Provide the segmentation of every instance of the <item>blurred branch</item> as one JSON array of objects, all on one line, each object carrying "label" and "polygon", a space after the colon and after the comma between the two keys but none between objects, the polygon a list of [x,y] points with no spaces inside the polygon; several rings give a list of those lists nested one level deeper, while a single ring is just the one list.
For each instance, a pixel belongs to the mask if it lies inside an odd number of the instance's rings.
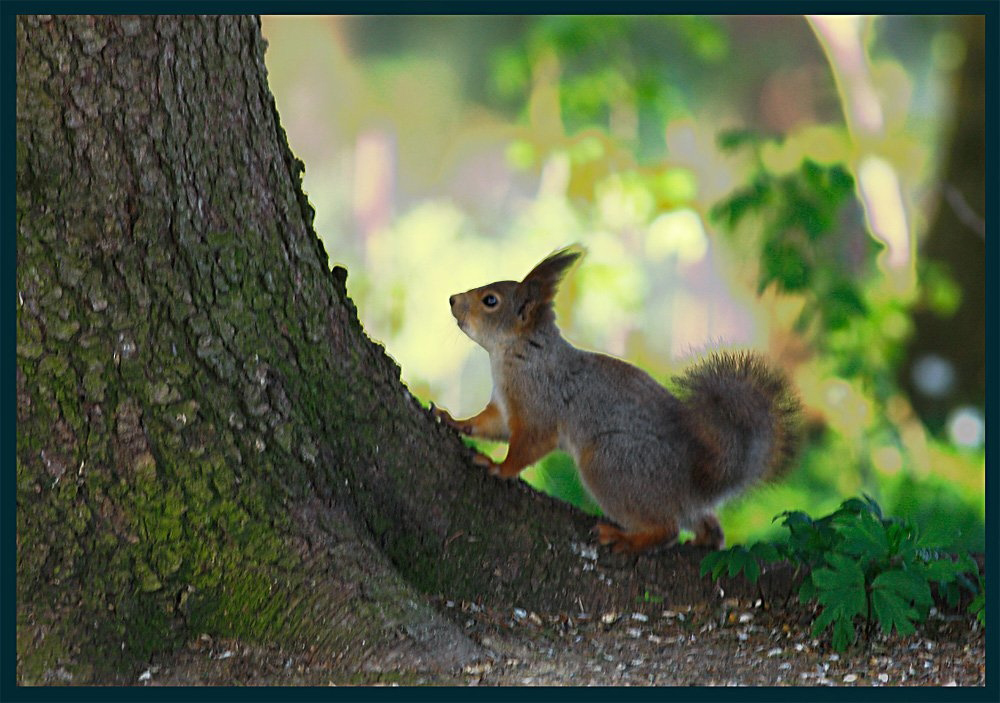
[{"label": "blurred branch", "polygon": [[887,247],[885,255],[880,257],[885,272],[900,292],[912,290],[916,283],[915,262],[912,225],[898,174],[894,165],[877,153],[876,148],[885,138],[886,124],[882,107],[872,78],[870,62],[865,44],[865,35],[871,21],[871,17],[849,16],[808,16],[807,20],[817,35],[829,62],[842,102],[847,126],[857,150],[852,168],[857,176],[857,190],[864,207],[870,233]]},{"label": "blurred branch", "polygon": [[951,183],[945,183],[943,189],[943,195],[946,201],[951,207],[958,220],[974,233],[981,239],[985,240],[986,230],[985,220],[969,204],[961,190]]}]

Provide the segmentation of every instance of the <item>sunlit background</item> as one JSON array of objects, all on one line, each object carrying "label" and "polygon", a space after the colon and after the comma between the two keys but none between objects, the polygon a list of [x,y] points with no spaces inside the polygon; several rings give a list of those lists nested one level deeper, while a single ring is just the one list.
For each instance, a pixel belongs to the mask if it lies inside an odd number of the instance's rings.
[{"label": "sunlit background", "polygon": [[[945,208],[957,213],[962,226],[945,235],[945,252],[974,251],[983,245],[982,194],[946,180],[955,136],[979,128],[957,114],[961,81],[982,51],[982,26],[959,17],[719,17],[302,16],[263,18],[270,83],[292,149],[305,163],[304,189],[316,211],[315,227],[332,261],[349,269],[347,285],[368,334],[385,345],[413,394],[464,417],[482,410],[490,395],[489,357],[454,326],[447,296],[499,279],[519,279],[553,249],[578,241],[589,251],[556,298],[563,335],[578,346],[622,356],[665,382],[701,351],[722,346],[752,347],[765,352],[792,375],[807,409],[809,443],[798,468],[785,482],[760,489],[726,506],[721,517],[731,543],[766,536],[776,513],[794,509],[822,515],[853,494],[871,493],[889,514],[953,523],[961,546],[983,548],[984,477],[983,342],[974,325],[929,333],[954,320],[985,318],[978,283],[984,257],[923,255]],[[592,510],[566,457],[556,455],[524,473],[533,484]]]}]

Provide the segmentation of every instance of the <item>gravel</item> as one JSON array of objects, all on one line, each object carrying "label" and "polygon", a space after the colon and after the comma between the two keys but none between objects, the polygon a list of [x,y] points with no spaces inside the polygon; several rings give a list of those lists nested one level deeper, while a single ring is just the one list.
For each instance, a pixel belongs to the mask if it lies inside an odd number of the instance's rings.
[{"label": "gravel", "polygon": [[935,613],[910,637],[886,636],[879,631],[841,654],[832,650],[827,636],[811,634],[812,611],[798,606],[772,610],[762,603],[727,600],[720,604],[640,613],[537,613],[519,607],[500,612],[474,604],[442,600],[437,605],[490,654],[458,671],[416,674],[405,672],[340,672],[317,658],[291,655],[277,647],[263,648],[232,640],[217,640],[204,635],[179,653],[160,659],[135,677],[134,685],[397,685],[504,686],[508,685],[639,686],[985,686],[985,640],[977,622],[968,615]]}]

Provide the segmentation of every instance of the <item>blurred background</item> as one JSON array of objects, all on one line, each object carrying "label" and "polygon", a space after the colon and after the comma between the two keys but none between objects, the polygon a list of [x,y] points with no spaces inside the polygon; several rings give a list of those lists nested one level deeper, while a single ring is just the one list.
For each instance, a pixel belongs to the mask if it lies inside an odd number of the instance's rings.
[{"label": "blurred background", "polygon": [[[787,509],[825,515],[850,496],[868,492],[891,514],[954,526],[958,546],[984,549],[985,102],[984,23],[979,17],[615,16],[271,16],[263,19],[270,84],[292,149],[306,164],[304,185],[330,260],[349,269],[347,285],[366,330],[400,364],[404,381],[415,395],[465,417],[484,408],[491,390],[488,356],[455,326],[447,296],[496,280],[518,279],[554,249],[579,241],[589,253],[563,284],[556,304],[559,326],[574,345],[623,357],[665,382],[706,349],[737,346],[760,349],[790,373],[807,407],[808,441],[799,466],[788,479],[728,503],[720,515],[730,543],[773,536],[772,517]],[[555,454],[523,474],[534,485],[595,512],[566,455]],[[483,448],[502,458],[501,444]]]}]

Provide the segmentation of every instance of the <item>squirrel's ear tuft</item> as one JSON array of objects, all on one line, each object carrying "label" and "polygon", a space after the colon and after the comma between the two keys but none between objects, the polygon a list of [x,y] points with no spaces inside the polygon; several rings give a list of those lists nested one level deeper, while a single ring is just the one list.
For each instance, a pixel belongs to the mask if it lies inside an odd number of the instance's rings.
[{"label": "squirrel's ear tuft", "polygon": [[522,281],[522,285],[529,285],[532,289],[532,298],[538,302],[550,302],[554,296],[558,284],[568,268],[586,252],[580,245],[573,245],[556,251],[532,269]]}]

